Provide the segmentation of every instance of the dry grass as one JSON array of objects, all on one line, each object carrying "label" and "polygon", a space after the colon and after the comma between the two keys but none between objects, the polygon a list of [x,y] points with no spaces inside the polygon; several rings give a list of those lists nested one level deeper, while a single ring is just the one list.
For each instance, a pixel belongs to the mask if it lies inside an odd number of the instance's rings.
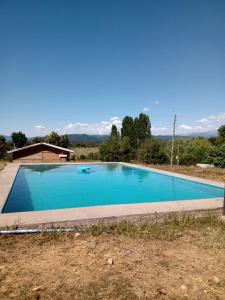
[{"label": "dry grass", "polygon": [[[178,219],[174,217],[160,224],[133,225],[128,223],[109,225],[96,225],[91,227],[78,238],[73,234],[49,234],[10,236],[0,236],[0,299],[106,299],[224,299],[225,287],[224,253],[225,249],[225,224],[218,220],[214,216],[210,215],[201,219],[188,218]],[[114,262],[113,266],[107,263],[108,258],[112,258]]]},{"label": "dry grass", "polygon": [[75,157],[80,157],[82,155],[88,156],[92,151],[94,153],[99,152],[99,148],[97,147],[72,147],[71,150],[73,150],[75,155]]},{"label": "dry grass", "polygon": [[183,174],[193,176],[199,177],[207,179],[214,180],[222,182],[225,182],[225,169],[217,168],[211,168],[203,169],[199,167],[191,166],[179,166],[175,165],[171,167],[170,165],[144,165],[150,167],[164,170],[174,172]]},{"label": "dry grass", "polygon": [[6,165],[6,162],[1,160],[0,161],[0,171],[3,170]]}]

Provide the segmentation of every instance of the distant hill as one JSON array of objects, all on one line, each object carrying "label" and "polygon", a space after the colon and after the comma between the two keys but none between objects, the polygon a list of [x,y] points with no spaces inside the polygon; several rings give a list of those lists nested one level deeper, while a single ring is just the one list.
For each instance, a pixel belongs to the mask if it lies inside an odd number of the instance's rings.
[{"label": "distant hill", "polygon": [[[68,134],[69,139],[71,144],[76,144],[81,143],[79,144],[90,143],[94,143],[99,144],[106,140],[108,137],[108,135],[98,135],[78,134]],[[200,132],[196,132],[186,135],[176,135],[176,138],[191,138],[201,136],[206,138],[218,136],[216,131],[209,131],[207,132],[202,133]],[[166,141],[171,140],[172,136],[170,135],[155,135],[154,137],[159,140],[162,141]],[[5,136],[7,142],[9,142],[11,141],[11,137],[9,136]],[[32,141],[32,137],[28,137],[28,141]]]},{"label": "distant hill", "polygon": [[[170,135],[156,135],[158,136],[154,136],[157,140],[162,141],[167,141],[172,139],[172,136]],[[176,138],[190,138],[190,136],[185,136],[177,135]]]},{"label": "distant hill", "polygon": [[99,144],[104,141],[108,138],[108,135],[96,135],[78,134],[68,134],[69,139],[71,144],[78,143],[94,143]]},{"label": "distant hill", "polygon": [[217,131],[208,131],[206,132],[195,132],[190,135],[192,137],[197,137],[199,136],[207,138],[214,137],[218,136],[217,135]]}]

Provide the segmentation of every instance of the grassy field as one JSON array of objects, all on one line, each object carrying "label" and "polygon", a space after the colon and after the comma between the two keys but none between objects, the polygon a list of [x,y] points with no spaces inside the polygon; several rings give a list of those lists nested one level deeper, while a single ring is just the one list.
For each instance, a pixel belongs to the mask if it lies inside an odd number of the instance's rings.
[{"label": "grassy field", "polygon": [[[225,271],[224,264],[225,242],[225,223],[212,214],[198,219],[185,215],[179,219],[175,215],[160,223],[147,223],[139,225],[124,222],[117,224],[106,225],[100,224],[89,227],[77,237],[74,233],[64,233],[0,236],[0,299],[49,299],[114,300],[183,299],[225,299]],[[173,166],[151,166],[180,173],[223,181],[225,170],[215,169],[204,170],[196,167]],[[4,165],[0,161],[0,168]]]},{"label": "grassy field", "polygon": [[71,147],[70,149],[74,151],[75,157],[78,158],[82,155],[88,156],[91,152],[96,153],[97,153],[99,152],[99,148],[97,147]]},{"label": "grassy field", "polygon": [[164,170],[174,172],[192,176],[200,177],[202,178],[214,180],[222,182],[225,182],[225,169],[215,168],[211,168],[203,169],[199,167],[193,166],[179,166],[175,165],[171,167],[170,165],[144,165],[150,167]]},{"label": "grassy field", "polygon": [[210,215],[201,219],[196,219],[185,217],[180,220],[174,217],[162,223],[156,224],[133,225],[128,223],[122,223],[115,225],[96,225],[89,228],[77,238],[74,234],[48,234],[9,236],[0,236],[0,299],[81,299],[85,300],[114,299],[140,300],[145,299],[224,299],[225,291],[225,271],[224,264],[225,242],[225,224],[214,216]]}]

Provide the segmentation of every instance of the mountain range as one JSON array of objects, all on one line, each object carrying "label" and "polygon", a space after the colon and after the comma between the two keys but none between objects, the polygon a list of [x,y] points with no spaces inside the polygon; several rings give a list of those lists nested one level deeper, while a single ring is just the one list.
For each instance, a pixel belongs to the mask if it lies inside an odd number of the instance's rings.
[{"label": "mountain range", "polygon": [[[69,139],[71,144],[82,143],[80,144],[87,143],[94,143],[99,144],[106,140],[108,137],[108,135],[97,135],[79,134],[68,134]],[[191,138],[201,136],[206,138],[218,136],[216,131],[208,131],[208,132],[201,133],[203,132],[194,132],[190,134],[186,135],[178,135],[175,137],[180,138]],[[170,135],[155,135],[155,137],[156,139],[166,141],[171,139],[173,137]],[[11,137],[9,136],[5,136],[5,137],[8,143],[9,142],[11,141]],[[28,140],[32,140],[32,137],[29,137]]]}]

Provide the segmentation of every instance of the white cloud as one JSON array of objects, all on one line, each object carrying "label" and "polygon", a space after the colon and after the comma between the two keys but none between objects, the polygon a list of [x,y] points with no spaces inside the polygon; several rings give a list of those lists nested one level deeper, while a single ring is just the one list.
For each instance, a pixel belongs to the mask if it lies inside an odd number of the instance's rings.
[{"label": "white cloud", "polygon": [[120,118],[116,116],[114,117],[113,117],[109,120],[114,121],[119,119]]},{"label": "white cloud", "polygon": [[41,130],[39,129],[43,129],[47,128],[43,125],[38,125],[34,126],[36,129]]},{"label": "white cloud", "polygon": [[113,124],[116,125],[119,130],[120,130],[122,125],[122,121],[119,117],[115,116],[106,121],[106,120],[101,121],[98,123],[82,123],[78,122],[70,123],[67,124],[59,130],[56,131],[61,133],[59,134],[71,134],[75,133],[82,134],[98,134],[102,135],[105,134],[109,134],[112,126]]},{"label": "white cloud", "polygon": [[155,101],[154,103],[155,105],[159,105],[160,103],[160,101]]},{"label": "white cloud", "polygon": [[167,127],[162,126],[160,127],[154,127],[154,125],[151,129],[153,135],[170,135],[171,133],[171,129]]},{"label": "white cloud", "polygon": [[181,125],[180,124],[179,129],[184,130],[193,130],[193,127],[191,126],[186,125],[184,124],[185,125]]},{"label": "white cloud", "polygon": [[197,121],[199,123],[207,124],[212,123],[221,123],[225,122],[225,112],[221,112],[216,115],[211,115],[205,118],[203,118]]},{"label": "white cloud", "polygon": [[151,110],[147,107],[145,107],[141,110],[145,113],[147,113]]}]

